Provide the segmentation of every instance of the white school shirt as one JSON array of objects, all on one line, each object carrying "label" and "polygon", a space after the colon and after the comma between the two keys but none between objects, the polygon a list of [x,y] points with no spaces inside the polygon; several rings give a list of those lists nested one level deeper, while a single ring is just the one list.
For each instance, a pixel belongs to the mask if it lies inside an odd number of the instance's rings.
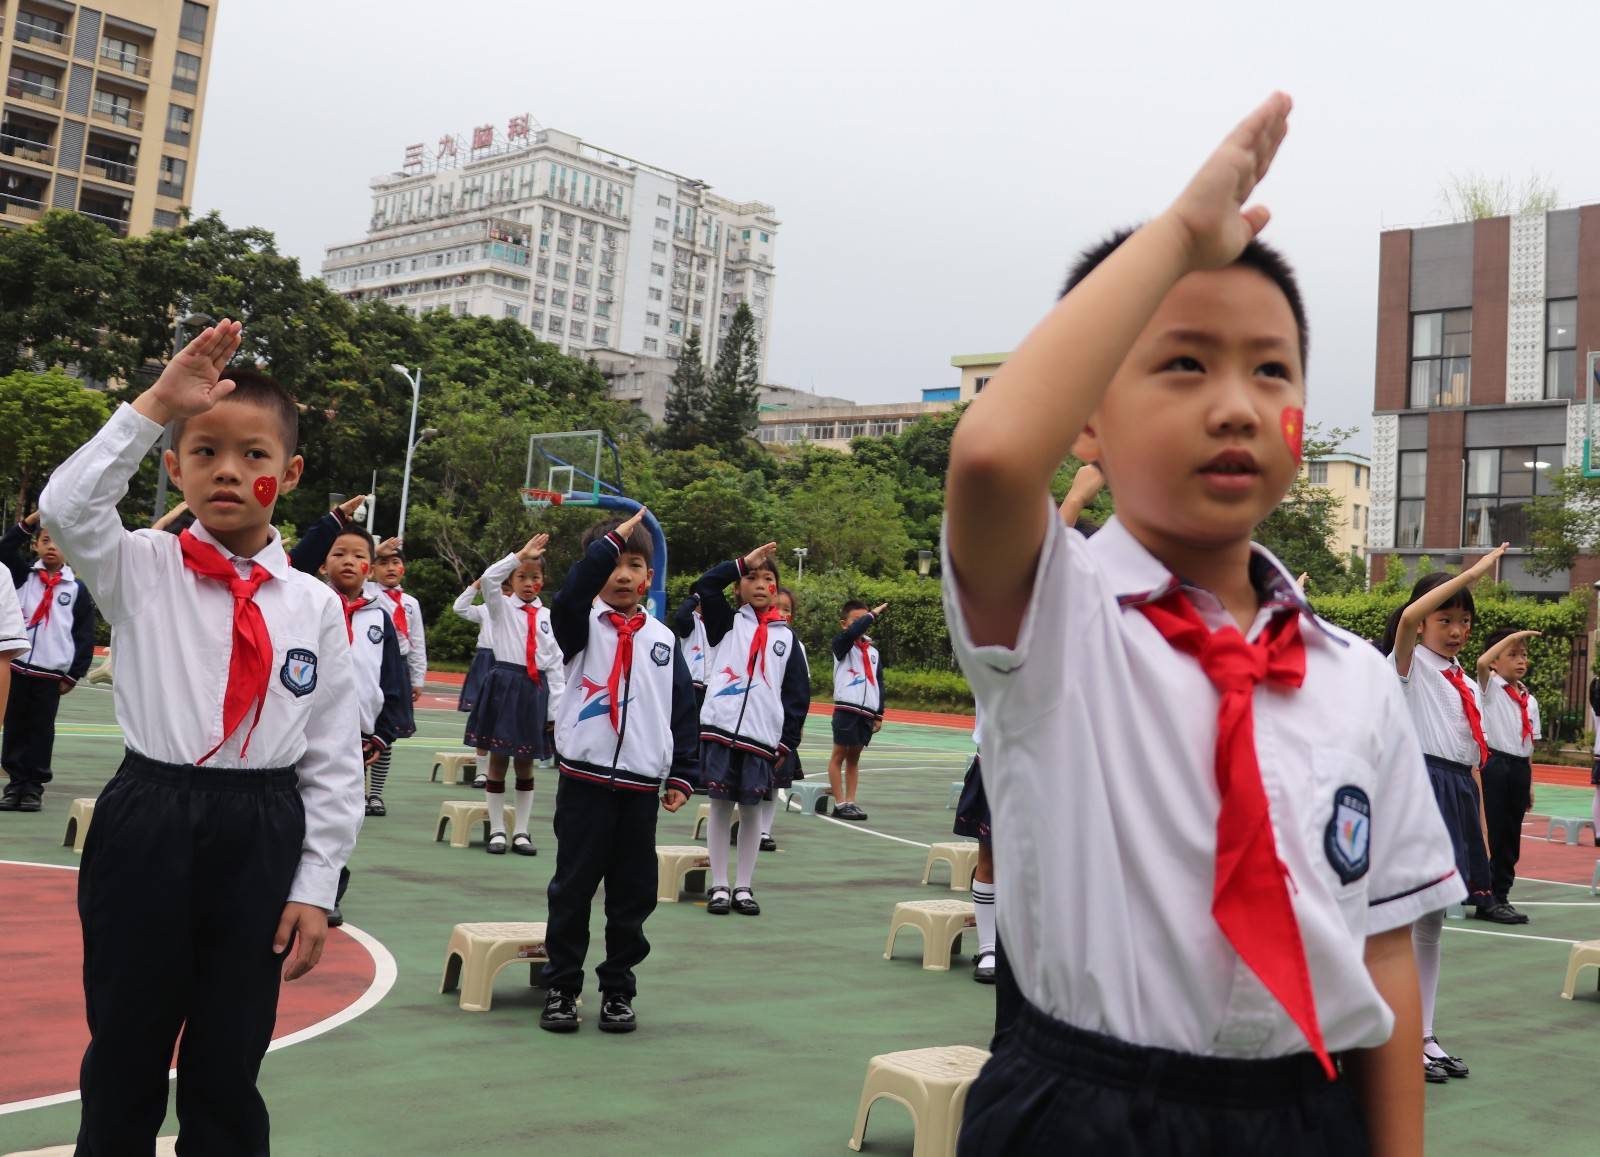
[{"label": "white school shirt", "polygon": [[516,596],[500,593],[500,586],[522,562],[514,553],[490,565],[480,580],[480,590],[491,592],[484,596],[485,615],[489,623],[490,645],[497,662],[510,662],[525,667],[528,617],[522,608],[527,605],[537,608],[536,645],[536,664],[549,696],[547,719],[556,719],[566,682],[563,656],[555,639],[548,610],[537,596],[528,605]]},{"label": "white school shirt", "polygon": [[[183,565],[179,537],[160,530],[125,531],[115,506],[163,428],[123,403],[97,435],[55,470],[39,501],[43,520],[88,585],[112,630],[117,669],[114,691],[117,718],[129,750],[158,761],[191,765],[222,740],[224,698],[232,646],[233,600],[224,584],[199,576]],[[197,522],[190,532],[220,550],[245,578],[255,562],[271,574],[254,596],[271,636],[273,654],[267,693],[245,757],[240,756],[253,710],[203,766],[227,769],[295,767],[307,823],[300,861],[288,899],[333,909],[339,873],[353,849],[364,811],[364,780],[354,680],[344,618],[336,594],[323,583],[292,568],[275,529],[265,547],[250,560],[231,555]]]},{"label": "white school shirt", "polygon": [[0,577],[0,661],[8,660],[27,651],[30,645],[15,589],[10,581]]},{"label": "white school shirt", "polygon": [[[1409,676],[1400,676],[1405,701],[1423,751],[1434,756],[1475,767],[1479,765],[1482,757],[1469,725],[1459,693],[1442,673],[1451,666],[1461,669],[1459,664],[1435,653],[1419,643],[1413,651]],[[1462,675],[1481,712],[1482,705],[1476,680],[1463,670]],[[1390,668],[1398,674],[1392,653],[1389,657]]]},{"label": "white school shirt", "polygon": [[[397,622],[395,628],[400,651],[406,661],[413,689],[421,689],[425,685],[427,666],[425,629],[423,615],[419,602],[413,595],[402,590],[399,598],[407,619],[407,631],[402,633]],[[386,588],[380,583],[369,580],[364,584],[363,593],[374,599],[393,620],[395,604]]]},{"label": "white school shirt", "polygon": [[1518,702],[1507,692],[1511,684],[1497,673],[1490,671],[1488,685],[1482,689],[1482,724],[1488,746],[1493,750],[1516,756],[1530,757],[1533,752],[1534,744],[1542,729],[1538,700],[1532,693],[1528,692],[1528,712],[1534,736],[1526,741],[1522,739],[1522,716]]},{"label": "white school shirt", "polygon": [[469,587],[456,597],[451,609],[459,616],[478,625],[479,629],[476,644],[477,649],[492,649],[492,626],[483,606],[473,602],[478,592],[475,588]]},{"label": "white school shirt", "polygon": [[[1219,696],[1196,660],[1172,648],[1137,608],[1179,583],[1114,517],[1091,540],[1060,525],[1053,508],[1016,644],[977,646],[964,620],[955,566],[945,556],[945,603],[953,644],[983,713],[984,784],[993,815],[997,879],[1011,882],[997,911],[1001,936],[1021,990],[1032,1004],[1059,1020],[1132,1043],[1212,1056],[1264,1058],[1308,1052],[1304,1036],[1231,947],[1211,915],[1219,799],[1214,763]],[[1365,939],[1464,898],[1465,893],[1401,696],[1377,652],[1357,637],[1314,619],[1289,575],[1266,550],[1256,546],[1253,564],[1274,592],[1270,602],[1299,607],[1308,668],[1301,690],[1259,686],[1254,695],[1255,741],[1279,856],[1286,866],[1326,1047],[1333,1052],[1380,1045],[1392,1034],[1393,1016],[1363,966]],[[1195,608],[1213,630],[1234,622],[1212,594],[1186,587]],[[1253,639],[1275,614],[1268,605],[1248,631]]]}]

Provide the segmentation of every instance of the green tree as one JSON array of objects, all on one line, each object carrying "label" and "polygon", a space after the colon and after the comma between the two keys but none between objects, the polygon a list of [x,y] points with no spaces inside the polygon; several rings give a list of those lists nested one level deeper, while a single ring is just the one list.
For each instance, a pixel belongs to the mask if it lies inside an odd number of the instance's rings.
[{"label": "green tree", "polygon": [[1550,474],[1552,494],[1535,497],[1528,506],[1528,517],[1533,551],[1529,559],[1529,569],[1542,576],[1570,568],[1581,554],[1591,552],[1600,536],[1600,477],[1586,477],[1580,463]]},{"label": "green tree", "polygon": [[19,515],[29,504],[30,493],[38,492],[47,473],[94,435],[110,414],[105,396],[57,369],[36,373],[17,371],[0,378],[0,470],[8,494],[15,494]]},{"label": "green tree", "polygon": [[903,572],[913,547],[905,522],[905,510],[897,499],[894,479],[836,452],[812,449],[796,464],[784,468],[780,498],[785,532],[778,538],[782,550],[799,545],[808,549],[807,570],[824,571],[852,567],[875,577]]},{"label": "green tree", "polygon": [[[1337,554],[1330,545],[1336,535],[1342,512],[1341,504],[1329,489],[1310,483],[1307,473],[1298,474],[1284,499],[1258,526],[1253,539],[1273,552],[1292,574],[1308,574],[1311,589],[1320,593],[1339,593],[1359,589],[1365,574],[1354,575],[1349,559]],[[1304,431],[1303,452],[1306,462],[1337,451],[1354,431],[1336,427],[1324,435],[1314,423]]]},{"label": "green tree", "polygon": [[738,449],[756,429],[759,410],[758,382],[760,362],[754,315],[742,301],[736,309],[713,368],[705,421],[705,438],[712,444],[728,450]]},{"label": "green tree", "polygon": [[685,342],[673,374],[671,389],[666,402],[664,427],[657,434],[657,445],[667,449],[687,449],[701,443],[704,437],[710,398],[710,390],[703,363],[703,354],[698,329]]}]

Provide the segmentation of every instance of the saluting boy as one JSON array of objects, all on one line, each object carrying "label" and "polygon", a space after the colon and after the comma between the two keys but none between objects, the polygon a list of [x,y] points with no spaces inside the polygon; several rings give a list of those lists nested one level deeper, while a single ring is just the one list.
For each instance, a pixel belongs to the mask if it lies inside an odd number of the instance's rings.
[{"label": "saluting boy", "polygon": [[835,800],[834,817],[862,822],[869,817],[856,803],[861,755],[883,723],[883,674],[880,653],[868,632],[889,606],[886,602],[869,611],[864,603],[850,599],[841,607],[840,630],[830,643],[834,661],[834,707],[832,717],[833,746],[829,764],[830,787]]},{"label": "saluting boy", "polygon": [[[1413,919],[1465,895],[1400,689],[1375,649],[1313,615],[1288,572],[1250,536],[1286,493],[1299,468],[1307,332],[1299,292],[1283,258],[1255,241],[1268,212],[1244,206],[1286,133],[1289,99],[1276,94],[1236,128],[1162,216],[1085,254],[1060,300],[965,414],[952,439],[947,491],[945,598],[954,646],[984,714],[984,783],[993,814],[997,876],[1011,883],[998,913],[1000,939],[1026,1004],[968,1094],[960,1154],[1422,1153],[1419,985],[1408,930]],[[1060,524],[1050,504],[1050,481],[1069,452],[1101,467],[1118,511],[1091,540]]]},{"label": "saluting boy", "polygon": [[[291,568],[270,519],[278,496],[295,488],[302,472],[295,401],[282,386],[255,370],[224,372],[240,341],[240,325],[225,320],[197,336],[132,405],[121,405],[98,434],[56,470],[41,498],[42,517],[113,625],[117,654],[116,709],[127,747],[124,761],[99,798],[78,878],[86,1003],[91,1039],[82,1064],[79,1154],[149,1152],[166,1111],[168,1071],[178,1034],[179,1146],[182,1151],[227,1157],[268,1152],[268,1113],[254,1083],[275,1022],[279,980],[303,977],[319,960],[339,876],[361,824],[361,756],[352,668],[343,614],[331,589]],[[115,504],[167,423],[174,425],[164,464],[197,520],[181,535],[123,529]]]}]

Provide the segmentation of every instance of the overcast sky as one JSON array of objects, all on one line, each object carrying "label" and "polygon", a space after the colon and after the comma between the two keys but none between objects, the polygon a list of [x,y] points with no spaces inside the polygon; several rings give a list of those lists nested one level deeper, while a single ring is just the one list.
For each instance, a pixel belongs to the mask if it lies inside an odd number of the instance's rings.
[{"label": "overcast sky", "polygon": [[1565,205],[1600,200],[1600,150],[1593,146],[1597,88],[1589,72],[1600,7],[1585,0],[1534,4],[1350,2],[1331,5],[1156,3],[701,3],[552,4],[522,0],[221,0],[195,195],[197,209],[276,231],[283,249],[316,273],[325,246],[361,238],[370,210],[368,179],[400,167],[405,146],[525,113],[587,141],[707,181],[723,196],[772,202],[781,221],[770,380],[872,403],[918,398],[921,388],[955,384],[952,354],[1010,349],[1049,305],[1071,254],[1112,227],[1160,211],[1229,126],[1275,86],[1295,96],[1291,133],[1260,198],[1275,211],[1268,233],[1301,271],[1312,327],[1310,420],[1363,427],[1352,448],[1367,447],[1374,354],[1378,231],[1443,219],[1440,188],[1452,173],[1548,177]]}]

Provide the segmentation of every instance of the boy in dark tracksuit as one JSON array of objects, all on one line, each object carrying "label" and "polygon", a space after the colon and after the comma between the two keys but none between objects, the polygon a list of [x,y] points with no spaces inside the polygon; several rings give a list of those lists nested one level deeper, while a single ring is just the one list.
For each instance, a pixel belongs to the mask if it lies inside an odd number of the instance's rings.
[{"label": "boy in dark tracksuit", "polygon": [[631,1032],[638,1026],[631,1003],[636,994],[635,968],[650,951],[642,926],[657,904],[656,804],[674,813],[688,800],[698,776],[697,716],[691,679],[670,628],[646,614],[641,604],[652,580],[652,543],[641,527],[643,507],[627,521],[599,523],[584,535],[585,555],[572,567],[550,610],[552,626],[566,664],[567,686],[556,715],[556,745],[559,782],[554,819],[558,847],[556,869],[548,889],[547,960],[542,979],[549,992],[539,1026],[551,1032],[572,1032],[580,1026],[575,1002],[582,989],[592,900],[602,881],[606,890],[606,959],[595,972],[602,995],[599,1028],[605,1032]]},{"label": "boy in dark tracksuit", "polygon": [[[70,692],[88,670],[93,655],[95,610],[89,591],[75,576],[48,531],[38,527],[38,512],[0,535],[0,556],[15,586],[29,647],[11,658],[11,693],[6,709],[0,763],[10,778],[0,798],[0,811],[40,812],[44,785],[54,777],[51,768],[55,722],[60,697]],[[31,538],[34,560],[24,558],[23,547]]]}]

